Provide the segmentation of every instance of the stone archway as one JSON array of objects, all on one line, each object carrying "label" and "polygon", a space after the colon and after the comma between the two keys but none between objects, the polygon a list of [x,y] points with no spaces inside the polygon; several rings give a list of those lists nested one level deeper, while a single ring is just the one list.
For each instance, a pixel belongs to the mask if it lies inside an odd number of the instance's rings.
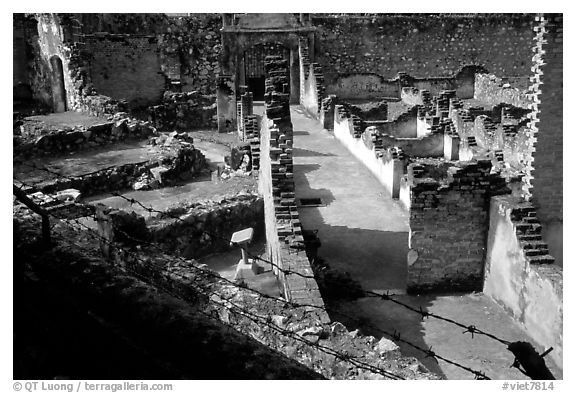
[{"label": "stone archway", "polygon": [[66,97],[66,92],[65,88],[64,79],[63,67],[61,59],[57,56],[50,57],[50,64],[52,71],[52,88],[53,110],[54,113],[64,112],[67,110]]}]

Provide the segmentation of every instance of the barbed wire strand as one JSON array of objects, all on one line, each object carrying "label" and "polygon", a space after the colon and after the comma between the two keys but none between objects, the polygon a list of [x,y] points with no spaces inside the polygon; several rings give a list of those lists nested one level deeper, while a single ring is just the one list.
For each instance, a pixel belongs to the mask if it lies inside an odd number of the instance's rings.
[{"label": "barbed wire strand", "polygon": [[[448,318],[422,310],[422,308],[418,309],[392,298],[388,293],[384,294],[380,294],[372,291],[363,291],[365,294],[385,300],[391,301],[421,315],[422,318],[429,317],[433,317],[456,325],[465,329],[464,333],[470,332],[473,338],[474,333],[482,334],[494,339],[502,343],[508,343],[508,341],[500,339],[494,335],[484,332],[472,325],[466,325]],[[467,368],[439,355],[435,354],[431,349],[425,349],[417,346],[401,338],[396,332],[392,333],[386,331],[376,326],[371,327],[398,341],[403,342],[408,345],[425,353],[427,357],[432,357],[460,367],[480,377],[485,377],[483,373]],[[283,272],[285,275],[295,274],[304,278],[315,279],[314,276],[305,275],[301,273],[282,268],[273,262],[252,254],[242,246],[236,243],[232,243],[228,240],[202,229],[202,232],[216,239],[220,239],[228,244],[232,244],[244,250],[255,259],[259,260],[272,266]],[[161,211],[145,205],[133,198],[128,198],[114,191],[112,194],[123,199],[132,204],[136,204],[150,213],[155,213],[178,220],[186,224],[186,222],[179,217],[173,216],[165,211]],[[58,173],[32,164],[35,168],[47,171],[52,174],[59,175]],[[322,306],[310,305],[303,305],[307,307],[313,307],[322,309]],[[238,285],[232,281],[226,280],[233,285]],[[362,322],[353,317],[343,315],[347,317]],[[296,304],[291,302],[289,303],[293,306]],[[264,294],[258,292],[259,296]],[[166,252],[162,248],[161,252]],[[218,275],[219,279],[223,277]],[[154,246],[151,242],[149,245]],[[364,326],[367,323],[363,322]],[[326,308],[323,309],[328,312]]]},{"label": "barbed wire strand", "polygon": [[[317,343],[310,342],[296,333],[273,324],[265,317],[260,316],[232,302],[228,299],[223,298],[221,294],[204,290],[196,284],[191,283],[192,287],[207,296],[207,300],[213,304],[223,305],[215,300],[209,295],[217,295],[222,299],[228,302],[231,306],[256,323],[263,323],[280,334],[284,335],[313,347],[327,354],[334,356],[355,366],[384,376],[393,379],[404,379],[404,378],[389,371],[379,368],[357,359],[350,355],[342,353]],[[119,269],[131,274],[135,275],[144,281],[150,282],[150,278],[145,276],[133,269],[125,267],[119,266],[115,264]],[[171,295],[185,301],[189,301],[181,295],[170,290],[164,286],[154,282],[154,286],[158,285],[159,288]],[[93,237],[107,242],[118,249],[118,246],[98,234],[93,235]],[[72,221],[90,231],[94,232],[92,228],[87,227],[76,219],[68,220]],[[169,273],[189,280],[190,278],[173,272]],[[75,230],[76,228],[68,222],[64,222]],[[80,244],[74,244],[67,242],[71,245],[76,246],[80,246]],[[136,257],[141,262],[149,262]],[[62,221],[65,221],[53,215],[51,216]]]}]

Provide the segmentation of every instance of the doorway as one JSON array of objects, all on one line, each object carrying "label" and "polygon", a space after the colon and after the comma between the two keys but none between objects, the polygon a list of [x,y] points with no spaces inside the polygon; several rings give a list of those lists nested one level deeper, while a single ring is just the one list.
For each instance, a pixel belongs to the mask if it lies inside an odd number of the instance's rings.
[{"label": "doorway", "polygon": [[50,60],[50,64],[52,69],[52,87],[53,109],[54,113],[64,112],[67,110],[66,99],[66,92],[65,88],[64,79],[63,67],[61,59],[57,56],[53,56]]},{"label": "doorway", "polygon": [[264,100],[265,86],[265,57],[271,55],[282,56],[284,59],[289,60],[289,49],[282,45],[277,43],[266,43],[264,44],[258,44],[244,52],[244,63],[245,81],[248,91],[252,92],[254,101],[260,101]]}]

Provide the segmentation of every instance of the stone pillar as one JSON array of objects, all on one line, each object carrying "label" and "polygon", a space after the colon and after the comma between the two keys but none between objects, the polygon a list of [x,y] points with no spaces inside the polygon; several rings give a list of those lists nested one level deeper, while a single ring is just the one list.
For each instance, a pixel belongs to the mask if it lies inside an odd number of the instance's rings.
[{"label": "stone pillar", "polygon": [[221,133],[229,132],[235,129],[236,125],[236,102],[234,76],[228,75],[220,75],[216,77],[217,87],[217,108],[218,130]]}]

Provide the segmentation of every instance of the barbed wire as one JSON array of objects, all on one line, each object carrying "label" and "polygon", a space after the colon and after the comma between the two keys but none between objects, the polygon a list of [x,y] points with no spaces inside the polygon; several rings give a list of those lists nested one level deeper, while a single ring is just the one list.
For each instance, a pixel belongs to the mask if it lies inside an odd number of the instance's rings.
[{"label": "barbed wire", "polygon": [[[371,291],[361,290],[364,294],[384,300],[387,300],[404,307],[409,310],[420,314],[422,318],[431,317],[454,324],[465,329],[463,333],[470,332],[473,338],[474,333],[481,334],[494,339],[504,344],[509,342],[477,328],[473,325],[466,325],[457,321],[426,311],[421,308],[417,309],[409,305],[392,298],[388,293],[381,294]],[[369,326],[372,328],[400,342],[402,342],[424,353],[428,357],[432,357],[457,366],[478,376],[485,377],[483,373],[469,368],[436,354],[429,348],[425,349],[407,341],[402,339],[396,331],[392,332],[386,331],[376,326]],[[307,279],[316,279],[314,276],[306,275],[299,272],[286,269],[271,261],[263,258],[252,253],[246,247],[203,229],[201,232],[244,250],[253,259],[258,260],[270,265],[286,275],[294,274]],[[171,214],[169,212],[158,210],[146,205],[134,198],[128,198],[117,192],[112,192],[112,195],[123,199],[132,205],[136,204],[149,213],[154,213],[171,218],[175,219],[185,224],[189,224],[179,217]],[[219,278],[223,279],[232,285],[239,286],[234,281],[222,277],[216,273],[213,274]],[[313,305],[305,305],[309,307],[321,309],[326,312],[330,312],[334,313],[334,310],[330,311],[324,307]],[[32,164],[36,168],[58,175],[58,173]],[[158,249],[163,252],[167,251],[152,243],[148,242],[147,244]],[[355,318],[347,315],[343,315],[350,319],[362,322]],[[253,290],[260,295],[267,295],[260,292]],[[132,237],[133,241],[142,241]],[[124,232],[125,236],[130,237],[130,235]],[[293,307],[296,303],[290,302]]]},{"label": "barbed wire", "polygon": [[[295,303],[281,298],[277,298],[263,293],[225,278],[216,273],[209,270],[205,270],[192,264],[191,267],[205,275],[218,279],[239,288],[248,290],[260,296],[276,301],[280,301],[293,307],[315,308],[325,312],[338,314],[355,321],[380,332],[395,340],[406,344],[424,353],[427,357],[431,357],[437,361],[439,359],[458,367],[475,375],[476,379],[489,379],[485,374],[481,372],[460,364],[435,353],[431,348],[423,348],[405,339],[401,338],[400,334],[395,329],[394,332],[387,331],[377,326],[368,324],[364,321],[341,312],[337,310],[333,310],[329,308],[316,305],[308,304]],[[121,233],[127,238],[133,241],[148,245],[162,252],[166,252],[158,245],[150,242],[146,242],[141,239],[137,239],[116,227],[114,228]],[[78,225],[94,233],[93,229],[78,221],[78,219],[73,219]],[[117,248],[119,246],[98,234],[97,238],[106,242]],[[181,278],[188,279],[190,278],[173,272],[170,274],[175,274]],[[187,259],[177,256],[174,257],[188,263]],[[91,218],[98,220],[92,214]],[[174,258],[166,256],[170,259]],[[141,259],[137,257],[141,262]]]},{"label": "barbed wire", "polygon": [[[256,323],[259,321],[280,334],[284,335],[313,347],[327,354],[334,356],[355,366],[376,373],[380,374],[388,378],[397,379],[404,379],[404,378],[389,371],[376,367],[347,354],[339,352],[330,348],[317,343],[311,342],[300,336],[296,333],[273,324],[265,317],[260,316],[246,309],[239,306],[228,299],[222,298],[220,293],[213,291],[205,290],[196,284],[190,283],[194,288],[207,296],[207,301],[221,306],[222,304],[214,300],[211,295],[215,294],[226,301],[244,315]],[[53,214],[52,217],[60,220],[72,228],[77,229],[69,223],[72,221],[92,233],[92,237],[106,242],[116,248],[119,248],[118,245],[110,241],[99,234],[95,233],[93,229],[80,222],[78,219],[71,219],[65,221]],[[116,265],[115,266],[128,273],[133,274],[147,282],[150,282],[150,278],[145,276],[133,269]],[[158,287],[169,294],[182,300],[189,301],[181,295],[154,281],[153,285]],[[140,258],[136,253],[122,249],[133,255],[141,262],[145,263],[149,262]],[[189,280],[189,277],[173,272],[170,274]],[[208,271],[199,268],[204,273],[209,273]],[[75,246],[82,246],[79,244],[74,244],[68,243]],[[236,284],[237,287],[245,288]]]},{"label": "barbed wire", "polygon": [[[370,326],[365,322],[358,319],[334,310],[330,310],[325,307],[314,305],[303,305],[286,301],[292,306],[301,306],[321,309],[326,312],[337,313],[355,321],[363,323],[366,326],[378,331],[399,342],[402,342],[422,352],[428,357],[439,359],[463,369],[474,374],[475,376],[483,379],[487,378],[484,373],[472,369],[437,354],[430,348],[425,349],[401,338],[400,334],[395,330],[392,332],[386,331],[374,325]],[[503,344],[509,344],[509,341],[501,339],[494,335],[483,331],[472,325],[467,325],[451,319],[423,310],[421,307],[418,309],[395,299],[389,293],[381,294],[371,291],[363,290],[363,293],[371,297],[376,297],[380,299],[389,301],[402,306],[411,311],[420,314],[422,318],[431,317],[450,323],[465,329],[463,333],[471,333],[473,339],[474,333],[481,334],[496,340]],[[286,275],[294,274],[307,279],[315,279],[315,277],[298,272],[286,269],[271,261],[252,254],[252,253],[240,244],[231,242],[227,239],[205,230],[200,231],[214,238],[243,249],[252,258],[266,263],[282,272]],[[169,212],[161,211],[145,205],[134,198],[128,198],[117,192],[113,192],[112,195],[122,198],[131,204],[136,204],[150,213],[155,213],[175,219],[187,225],[187,223],[178,216],[171,215]],[[215,273],[214,274],[219,279],[223,279],[233,285],[238,286],[238,284]],[[58,175],[58,173],[32,164],[36,168]],[[163,252],[167,251],[152,243],[148,242],[147,244],[158,249]],[[252,290],[262,297],[268,295]],[[124,231],[119,231],[129,238],[132,237]],[[142,242],[142,239],[137,239],[133,238],[130,240]],[[268,297],[277,300],[279,298]],[[59,176],[66,177],[64,174]],[[243,287],[250,290],[251,288]]]}]

